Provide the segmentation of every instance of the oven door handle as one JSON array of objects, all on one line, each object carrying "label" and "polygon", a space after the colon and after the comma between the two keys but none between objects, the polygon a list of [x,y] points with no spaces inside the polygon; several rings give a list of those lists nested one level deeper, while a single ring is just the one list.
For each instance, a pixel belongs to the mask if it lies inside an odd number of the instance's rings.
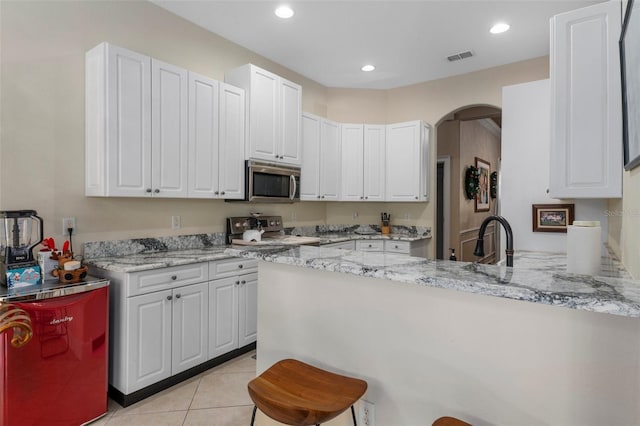
[{"label": "oven door handle", "polygon": [[296,192],[297,192],[297,185],[296,180],[294,175],[290,175],[290,184],[291,182],[290,188],[290,192],[289,196],[290,200],[294,200]]}]

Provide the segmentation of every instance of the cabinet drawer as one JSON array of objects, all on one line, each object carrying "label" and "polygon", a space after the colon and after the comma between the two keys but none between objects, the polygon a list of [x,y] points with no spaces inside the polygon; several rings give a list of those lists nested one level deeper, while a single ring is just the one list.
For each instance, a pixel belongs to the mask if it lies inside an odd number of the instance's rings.
[{"label": "cabinet drawer", "polygon": [[207,263],[197,263],[199,264],[184,265],[173,267],[163,268],[146,271],[136,272],[130,274],[127,296],[133,296],[161,290],[171,289],[179,286],[208,281],[208,270]]},{"label": "cabinet drawer", "polygon": [[383,240],[357,240],[356,243],[356,250],[363,251],[383,251],[384,246],[383,244]]},{"label": "cabinet drawer", "polygon": [[256,272],[258,261],[253,259],[229,259],[231,260],[217,261],[213,261],[209,263],[209,275],[210,279],[217,279],[237,275],[240,273]]},{"label": "cabinet drawer", "polygon": [[384,248],[385,252],[390,252],[406,254],[410,254],[411,250],[411,243],[408,241],[398,241],[388,240],[384,242]]}]

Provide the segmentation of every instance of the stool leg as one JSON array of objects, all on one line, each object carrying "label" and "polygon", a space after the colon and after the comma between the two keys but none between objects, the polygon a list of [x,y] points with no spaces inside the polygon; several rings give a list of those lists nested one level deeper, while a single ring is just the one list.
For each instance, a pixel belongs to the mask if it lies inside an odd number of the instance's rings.
[{"label": "stool leg", "polygon": [[351,410],[353,421],[354,426],[358,426],[357,425],[356,417],[354,407],[352,404],[351,409]]},{"label": "stool leg", "polygon": [[251,421],[250,426],[253,426],[254,424],[257,408],[258,407],[254,405]]}]

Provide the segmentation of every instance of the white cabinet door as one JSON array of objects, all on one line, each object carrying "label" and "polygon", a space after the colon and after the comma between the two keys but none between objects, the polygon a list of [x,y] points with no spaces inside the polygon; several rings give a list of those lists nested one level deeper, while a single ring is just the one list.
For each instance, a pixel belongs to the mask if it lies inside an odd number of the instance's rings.
[{"label": "white cabinet door", "polygon": [[152,195],[159,197],[186,197],[188,192],[187,180],[188,154],[188,144],[187,135],[188,123],[187,119],[188,101],[188,71],[152,58],[151,64],[152,148],[151,152],[152,166]]},{"label": "white cabinet door", "polygon": [[103,43],[88,51],[86,57],[86,196],[145,196],[151,185],[151,61],[149,57],[105,43]]},{"label": "white cabinet door", "polygon": [[216,198],[218,193],[219,135],[219,85],[218,81],[190,72],[189,77],[189,164],[188,195],[192,198]]},{"label": "white cabinet door", "polygon": [[171,376],[172,334],[171,320],[172,314],[172,290],[166,290],[133,297],[126,299],[127,310],[128,335],[126,352],[129,358],[127,385],[124,393],[131,393],[152,384]]},{"label": "white cabinet door", "polygon": [[341,148],[340,129],[339,124],[328,120],[322,119],[321,124],[320,157],[320,191],[321,199],[326,201],[329,200],[335,201],[339,199],[341,176],[340,178],[341,166]]},{"label": "white cabinet door", "polygon": [[205,362],[208,358],[208,316],[209,312],[208,283],[202,283],[185,286],[173,290],[172,333],[172,374],[176,374]]},{"label": "white cabinet door", "polygon": [[245,190],[245,95],[244,90],[225,83],[220,83],[220,115],[219,138],[220,142],[219,151],[220,155],[219,168],[219,197],[227,199],[244,199]]},{"label": "white cabinet door", "polygon": [[225,82],[244,89],[246,93],[246,158],[260,159],[272,162],[300,165],[302,161],[301,134],[301,99],[302,87],[252,64],[247,64],[225,73]]},{"label": "white cabinet door", "polygon": [[256,272],[240,276],[239,295],[239,322],[238,326],[239,336],[238,344],[240,348],[256,341],[257,335],[257,302],[258,280]]},{"label": "white cabinet door", "polygon": [[364,126],[361,124],[341,124],[341,162],[342,166],[341,181],[341,190],[340,199],[344,201],[361,201],[364,199],[363,192],[364,150]]},{"label": "white cabinet door", "polygon": [[301,86],[282,78],[280,80],[280,97],[281,147],[278,148],[279,159],[284,162],[291,164],[300,165],[302,161],[301,126],[301,110],[302,90]]},{"label": "white cabinet door", "polygon": [[316,201],[320,199],[320,138],[321,118],[312,114],[304,113],[302,116],[302,140],[303,144],[302,155],[302,161],[300,185],[300,199],[306,201]]},{"label": "white cabinet door", "polygon": [[557,15],[551,19],[551,52],[550,56],[551,104],[551,157],[549,194],[555,198],[618,198],[622,196],[622,144],[620,63],[618,42],[621,30],[621,2],[605,2],[596,5]]},{"label": "white cabinet door", "polygon": [[386,125],[364,125],[363,182],[363,193],[365,201],[385,201],[385,157],[386,135]]},{"label": "white cabinet door", "polygon": [[238,347],[238,297],[240,281],[239,277],[231,277],[214,280],[209,283],[209,342],[208,357],[211,359],[224,354]]},{"label": "white cabinet door", "polygon": [[247,65],[248,68],[241,67],[238,71],[238,80],[232,79],[227,81],[235,86],[242,87],[247,92],[247,133],[249,157],[272,161],[278,160],[277,146],[280,135],[278,130],[279,122],[278,110],[279,82],[279,76],[252,65]]},{"label": "white cabinet door", "polygon": [[422,145],[422,129],[420,121],[392,124],[387,126],[386,157],[386,201],[418,201],[422,199],[420,178],[426,174],[420,169],[424,167],[423,160],[424,151]]}]

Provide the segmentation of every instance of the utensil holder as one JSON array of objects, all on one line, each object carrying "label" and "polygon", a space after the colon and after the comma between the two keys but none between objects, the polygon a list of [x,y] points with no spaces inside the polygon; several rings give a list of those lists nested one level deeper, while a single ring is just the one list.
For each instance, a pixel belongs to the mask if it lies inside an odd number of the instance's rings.
[{"label": "utensil holder", "polygon": [[383,225],[382,227],[381,225],[381,232],[383,235],[390,234],[390,230],[391,230],[390,226],[386,225],[388,226]]}]

